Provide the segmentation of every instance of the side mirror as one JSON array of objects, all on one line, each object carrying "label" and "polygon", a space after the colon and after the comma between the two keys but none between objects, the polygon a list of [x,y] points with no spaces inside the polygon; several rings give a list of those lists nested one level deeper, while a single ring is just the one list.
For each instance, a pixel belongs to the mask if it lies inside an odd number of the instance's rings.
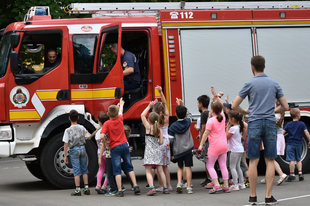
[{"label": "side mirror", "polygon": [[20,40],[20,34],[14,33],[12,34],[11,35],[11,46],[12,48],[16,48],[19,44]]},{"label": "side mirror", "polygon": [[10,64],[11,72],[15,74],[18,73],[18,56],[17,51],[11,51],[10,58]]}]

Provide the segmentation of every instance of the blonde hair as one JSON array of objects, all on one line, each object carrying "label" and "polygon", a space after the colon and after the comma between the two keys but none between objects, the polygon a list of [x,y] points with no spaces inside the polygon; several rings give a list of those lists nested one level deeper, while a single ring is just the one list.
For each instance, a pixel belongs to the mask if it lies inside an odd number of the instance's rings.
[{"label": "blonde hair", "polygon": [[156,137],[158,137],[160,133],[160,129],[158,121],[159,117],[159,115],[157,113],[153,112],[152,111],[149,115],[148,119],[149,121],[153,126],[153,135]]},{"label": "blonde hair", "polygon": [[115,105],[110,105],[108,109],[108,114],[110,118],[114,118],[117,117],[119,110],[119,108]]},{"label": "blonde hair", "polygon": [[128,125],[124,125],[124,128],[125,134],[127,138],[128,139],[131,133],[131,129]]},{"label": "blonde hair", "polygon": [[290,110],[290,115],[294,120],[296,118],[299,113],[300,115],[300,110],[298,108],[294,108]]},{"label": "blonde hair", "polygon": [[158,121],[159,125],[164,126],[165,124],[165,114],[164,116],[165,111],[165,107],[164,103],[160,102],[157,102],[154,106],[154,112],[155,112],[159,115],[159,119]]}]

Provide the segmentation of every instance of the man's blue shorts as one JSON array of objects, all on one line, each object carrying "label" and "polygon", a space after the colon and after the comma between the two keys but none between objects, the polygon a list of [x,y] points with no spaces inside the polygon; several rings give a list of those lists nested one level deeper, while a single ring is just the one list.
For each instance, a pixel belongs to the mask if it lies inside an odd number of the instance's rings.
[{"label": "man's blue shorts", "polygon": [[250,159],[258,159],[260,158],[260,154],[261,142],[263,142],[264,148],[264,154],[265,158],[270,159],[275,159],[277,156],[277,126],[275,121],[265,120],[267,119],[263,119],[261,120],[257,120],[250,122],[249,121],[247,133],[248,131],[248,145],[247,158]]},{"label": "man's blue shorts", "polygon": [[286,153],[286,161],[300,161],[301,159],[302,148],[302,144],[294,145],[287,144]]},{"label": "man's blue shorts", "polygon": [[80,145],[82,146],[76,146],[72,148],[70,148],[69,153],[70,158],[71,162],[73,168],[74,176],[79,176],[83,174],[88,174],[87,161],[87,155],[86,150],[84,145]]}]

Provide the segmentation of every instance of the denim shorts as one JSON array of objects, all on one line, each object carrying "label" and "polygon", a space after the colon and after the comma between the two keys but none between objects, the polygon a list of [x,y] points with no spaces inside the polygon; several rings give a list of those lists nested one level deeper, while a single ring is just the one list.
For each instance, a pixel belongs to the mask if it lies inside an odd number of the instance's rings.
[{"label": "denim shorts", "polygon": [[126,170],[123,172],[128,173],[134,170],[133,169],[128,143],[126,141],[126,143],[119,145],[111,149],[111,156],[113,172],[114,175],[118,175],[122,174],[121,159],[123,159],[124,169]]},{"label": "denim shorts", "polygon": [[261,142],[263,142],[264,150],[264,154],[265,158],[270,159],[275,159],[277,156],[277,126],[275,121],[265,120],[267,119],[263,119],[261,120],[256,120],[252,122],[249,122],[248,127],[248,145],[247,158],[250,159],[258,159],[260,158],[260,154]]},{"label": "denim shorts", "polygon": [[302,148],[302,144],[294,145],[287,144],[286,155],[286,161],[300,161],[301,159]]},{"label": "denim shorts", "polygon": [[84,145],[80,146],[76,146],[72,148],[70,148],[69,153],[70,158],[71,162],[73,168],[74,176],[79,176],[83,174],[88,174],[87,161],[87,155],[86,150]]}]

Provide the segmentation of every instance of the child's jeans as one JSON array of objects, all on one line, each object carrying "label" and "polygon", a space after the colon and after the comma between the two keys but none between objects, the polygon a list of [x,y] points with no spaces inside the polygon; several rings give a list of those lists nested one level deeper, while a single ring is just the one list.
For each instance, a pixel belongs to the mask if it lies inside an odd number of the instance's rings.
[{"label": "child's jeans", "polygon": [[116,181],[115,180],[115,175],[114,177],[113,172],[111,158],[106,158],[106,165],[104,166],[106,166],[105,170],[106,168],[106,173],[108,180],[111,190],[112,191],[116,191],[117,189]]},{"label": "child's jeans", "polygon": [[131,160],[128,143],[126,141],[126,143],[119,145],[111,149],[111,154],[113,173],[115,175],[120,175],[122,174],[121,159],[123,159],[124,169],[125,169],[124,172],[127,173],[133,171],[133,167],[131,161]]},{"label": "child's jeans", "polygon": [[70,158],[72,165],[74,173],[74,176],[79,176],[83,174],[88,174],[87,163],[87,155],[86,150],[84,145],[80,145],[82,146],[75,146],[71,148],[70,148],[69,152]]}]

